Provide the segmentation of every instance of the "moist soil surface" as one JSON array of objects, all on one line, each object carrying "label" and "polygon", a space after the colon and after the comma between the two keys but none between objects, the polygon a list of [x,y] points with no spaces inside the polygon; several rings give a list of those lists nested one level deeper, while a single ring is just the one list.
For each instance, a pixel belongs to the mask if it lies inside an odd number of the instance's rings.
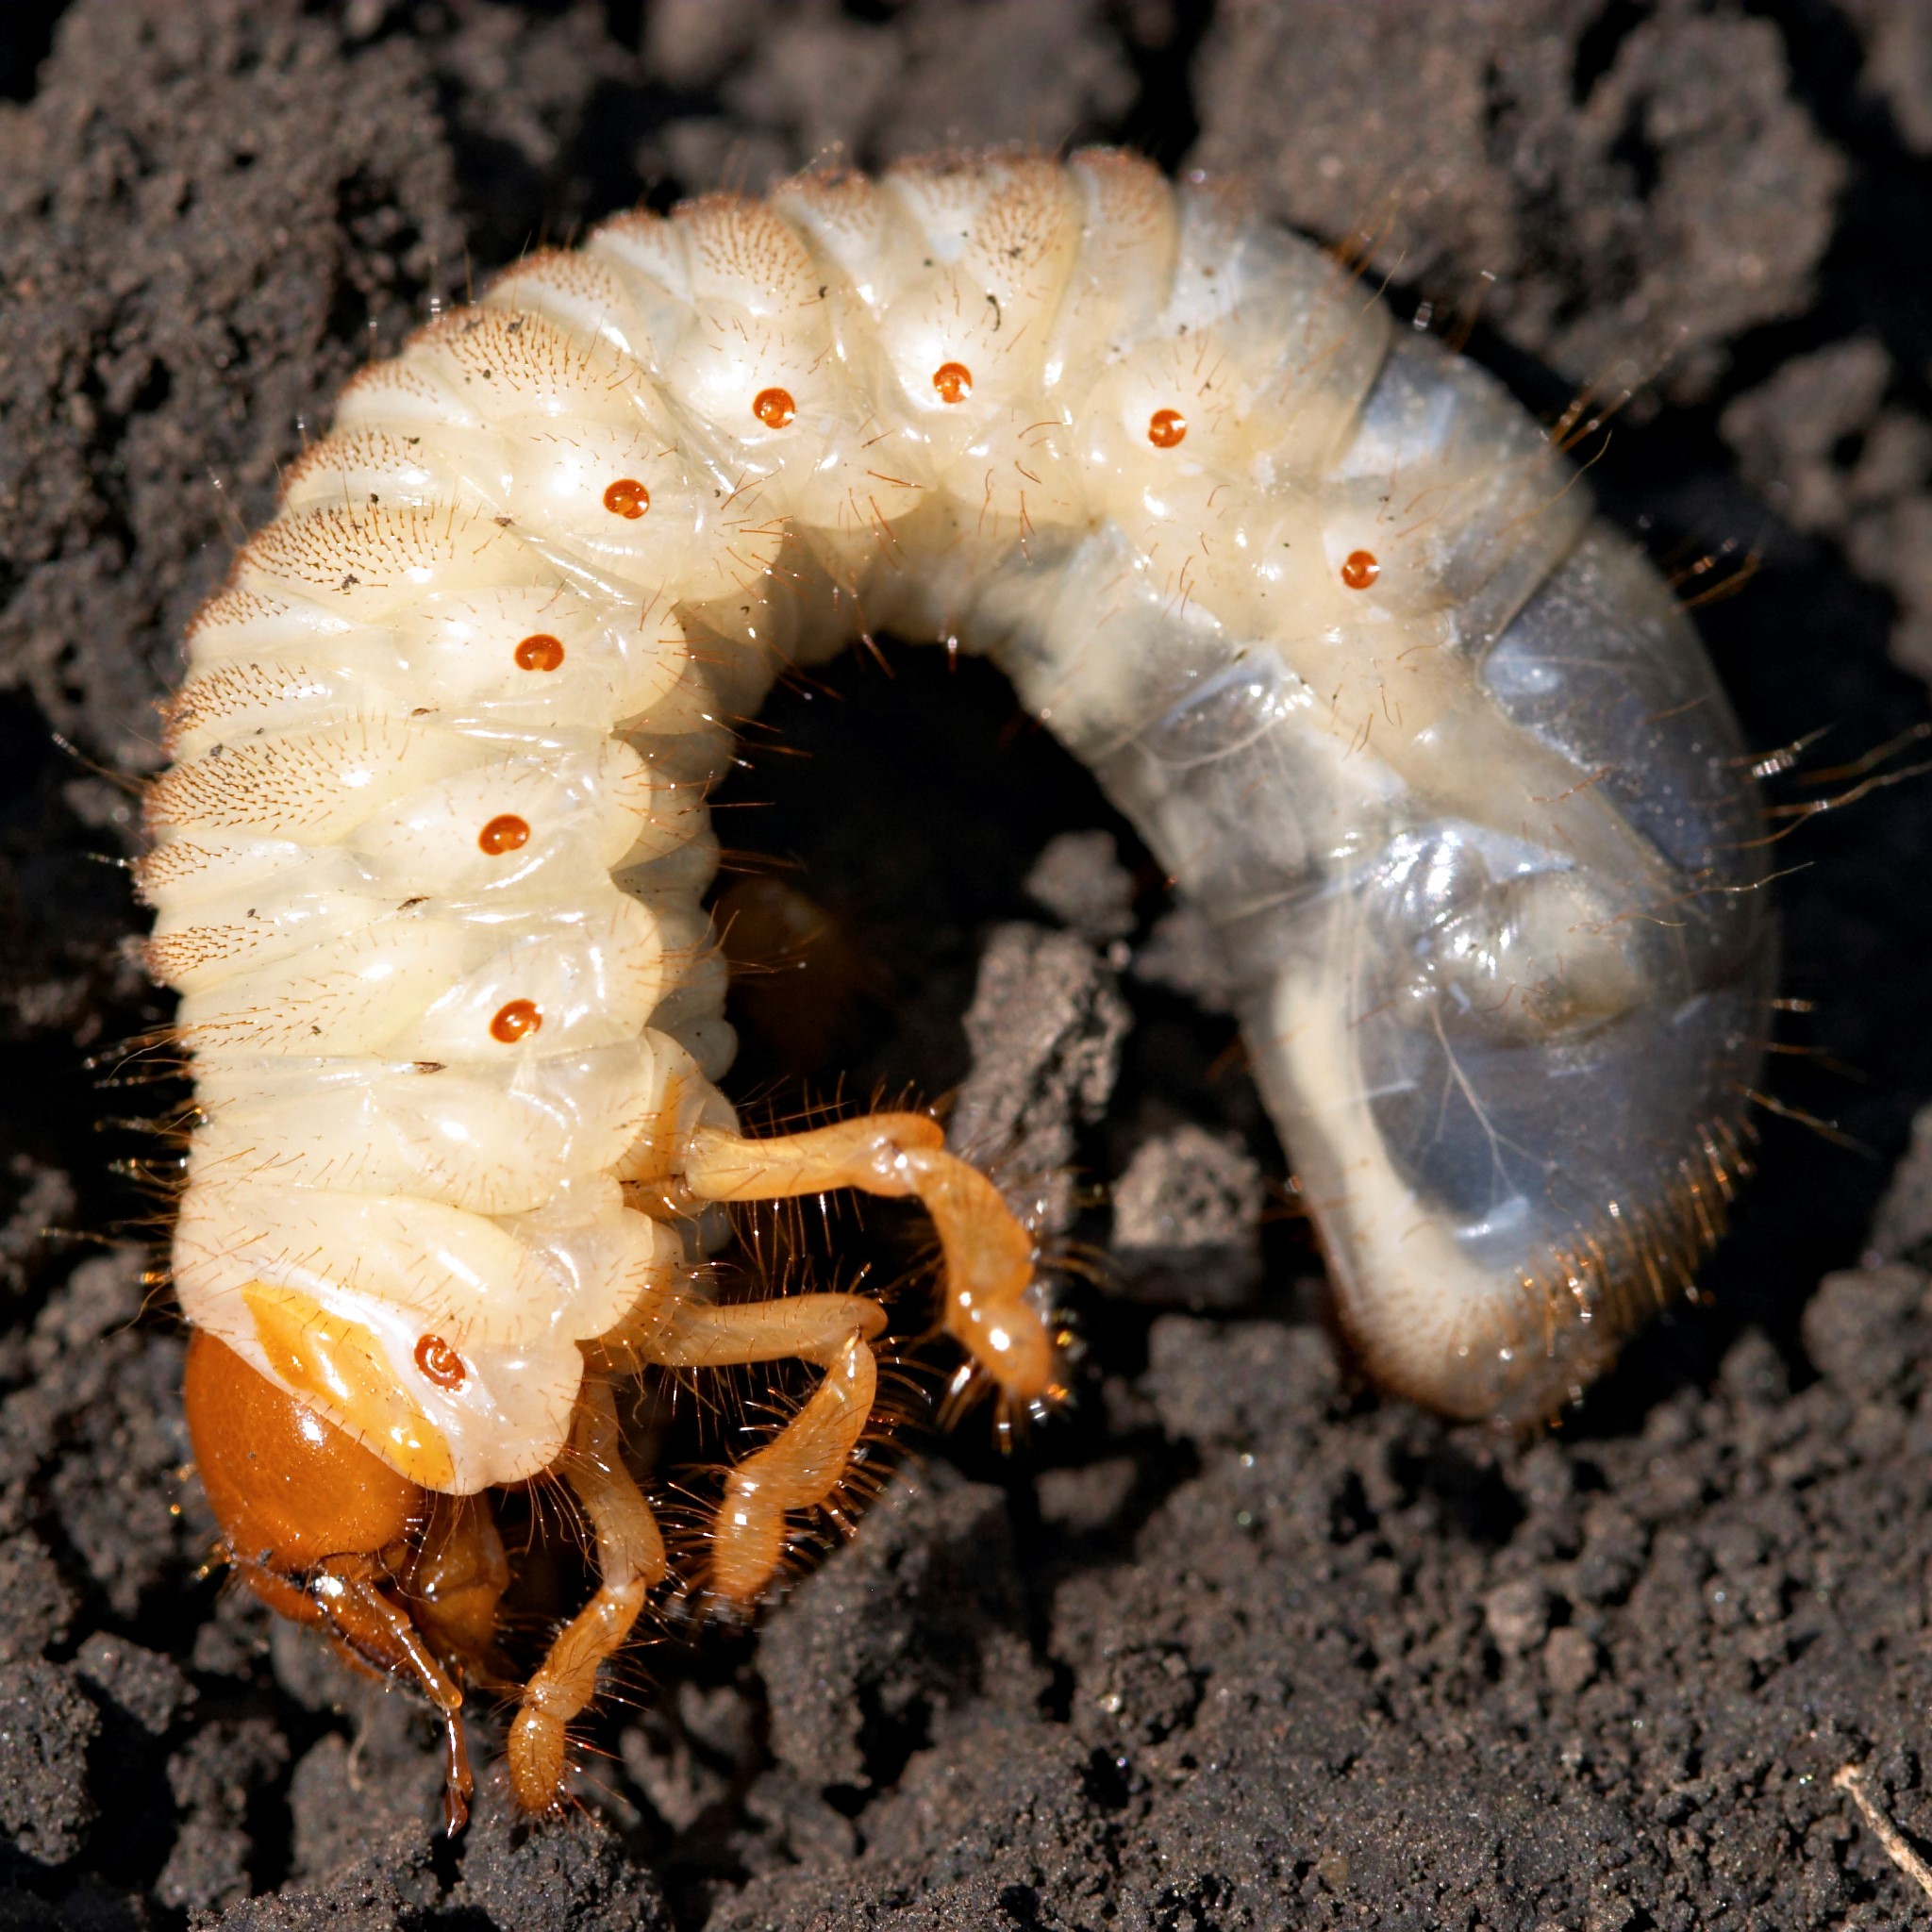
[{"label": "moist soil surface", "polygon": [[[1932,942],[1932,779],[1907,776],[1932,661],[1931,29],[1921,0],[1428,0],[1376,9],[1332,0],[581,0],[519,7],[476,0],[21,0],[0,30],[0,1927],[1019,1927],[1867,1928],[1928,1923],[1928,1901],[1836,1779],[1848,1765],[1909,1849],[1932,1850],[1932,1117],[1924,961]],[[1757,1173],[1697,1296],[1655,1322],[1578,1409],[1528,1439],[1447,1424],[1366,1391],[1326,1326],[1321,1276],[1198,939],[1129,830],[986,668],[891,640],[777,692],[721,801],[742,1053],[732,1089],[764,1120],[901,1092],[949,1100],[955,1139],[994,1154],[1055,1231],[1082,1351],[1074,1403],[1002,1455],[984,1407],[943,1433],[929,1424],[945,1373],[915,1282],[892,1292],[901,1444],[859,1528],[749,1631],[667,1606],[592,1726],[565,1813],[520,1824],[491,1776],[464,1837],[439,1839],[436,1740],[414,1702],[358,1680],[199,1569],[210,1538],[178,1406],[183,1337],[154,1262],[179,1108],[125,872],[181,632],[346,375],[493,268],[621,207],[767,180],[838,145],[868,167],[933,146],[1103,140],[1217,174],[1307,231],[1347,242],[1408,318],[1461,340],[1548,419],[1579,389],[1633,395],[1592,453],[1591,487],[1694,598],[1749,742],[1769,752],[1822,732],[1769,787],[1774,804],[1841,799],[1778,845],[1790,1010],[1765,1078]],[[907,1276],[916,1232],[887,1214],[751,1228],[764,1274]],[[761,1391],[638,1422],[693,1497]],[[521,1629],[533,1644],[584,1580],[553,1536],[526,1562]]]}]

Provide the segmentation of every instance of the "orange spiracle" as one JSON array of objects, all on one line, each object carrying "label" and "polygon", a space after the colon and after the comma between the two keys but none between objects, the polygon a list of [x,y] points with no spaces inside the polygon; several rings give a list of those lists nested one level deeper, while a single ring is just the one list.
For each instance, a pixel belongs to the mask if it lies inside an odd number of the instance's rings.
[{"label": "orange spiracle", "polygon": [[425,1378],[440,1388],[454,1389],[461,1387],[467,1378],[467,1372],[460,1357],[449,1343],[438,1335],[426,1333],[418,1339],[413,1353],[414,1363]]},{"label": "orange spiracle", "polygon": [[491,856],[499,856],[521,849],[529,840],[531,828],[525,820],[513,814],[501,814],[489,821],[478,834],[477,844],[482,851]]},{"label": "orange spiracle", "polygon": [[962,402],[973,392],[973,375],[966,366],[957,361],[947,361],[933,372],[932,386],[943,403],[954,405]]},{"label": "orange spiracle", "polygon": [[604,491],[603,502],[607,510],[631,520],[641,518],[650,508],[650,495],[647,488],[639,480],[626,477],[612,482]]},{"label": "orange spiracle", "polygon": [[1158,448],[1168,449],[1178,445],[1185,438],[1188,426],[1185,416],[1179,411],[1171,408],[1163,408],[1153,412],[1149,420],[1147,434],[1149,441]]},{"label": "orange spiracle", "polygon": [[1341,569],[1341,580],[1347,588],[1357,591],[1364,590],[1373,585],[1379,577],[1381,567],[1375,556],[1367,550],[1357,549],[1345,558]]},{"label": "orange spiracle", "polygon": [[515,646],[514,660],[519,668],[525,671],[548,673],[558,669],[564,661],[565,650],[561,641],[550,634],[537,633],[525,638]]},{"label": "orange spiracle", "polygon": [[505,1004],[492,1018],[489,1029],[492,1038],[502,1043],[514,1043],[538,1031],[542,1024],[541,1012],[533,1002],[527,999],[516,999]]},{"label": "orange spiracle", "polygon": [[759,391],[753,402],[753,413],[767,428],[777,429],[785,427],[793,420],[796,412],[795,403],[791,393],[783,388],[772,387]]}]

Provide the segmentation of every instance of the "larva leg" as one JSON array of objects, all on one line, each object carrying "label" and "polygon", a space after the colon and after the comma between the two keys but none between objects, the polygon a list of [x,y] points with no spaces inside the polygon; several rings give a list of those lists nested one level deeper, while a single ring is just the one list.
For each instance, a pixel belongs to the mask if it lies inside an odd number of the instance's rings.
[{"label": "larva leg", "polygon": [[691,1136],[684,1159],[684,1185],[699,1200],[734,1201],[790,1198],[847,1187],[888,1197],[916,1196],[925,1207],[939,1233],[945,1266],[945,1328],[995,1381],[1007,1402],[1023,1406],[1058,1399],[1060,1358],[1053,1333],[1027,1293],[1034,1279],[1034,1243],[985,1174],[945,1150],[940,1125],[922,1114],[878,1113],[791,1136],[752,1141],[711,1127],[699,1127]]},{"label": "larva leg", "polygon": [[650,1345],[652,1358],[669,1368],[716,1367],[795,1357],[822,1366],[826,1373],[809,1399],[771,1442],[733,1469],[716,1521],[708,1581],[716,1594],[746,1607],[759,1596],[784,1555],[787,1512],[809,1508],[830,1498],[843,1478],[871,1411],[876,1390],[876,1366],[869,1342],[886,1324],[883,1310],[859,1297],[828,1293],[726,1307],[697,1305],[679,1308],[668,1333]]},{"label": "larva leg", "polygon": [[542,1665],[527,1683],[508,1743],[511,1786],[520,1807],[533,1813],[549,1808],[561,1794],[567,1725],[594,1697],[598,1668],[625,1643],[651,1589],[666,1574],[665,1553],[657,1522],[621,1457],[619,1425],[609,1382],[588,1374],[578,1401],[563,1472],[589,1516],[595,1535],[601,1581],[596,1594],[557,1639]]}]

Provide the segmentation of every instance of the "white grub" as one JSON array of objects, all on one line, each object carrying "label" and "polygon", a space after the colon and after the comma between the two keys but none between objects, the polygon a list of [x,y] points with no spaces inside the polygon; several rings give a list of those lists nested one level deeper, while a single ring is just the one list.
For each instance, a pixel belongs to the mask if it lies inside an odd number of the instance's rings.
[{"label": "white grub", "polygon": [[[1391,321],[1347,267],[1220,194],[1112,152],[913,162],[874,183],[841,173],[606,224],[575,252],[540,252],[358,378],[192,631],[141,874],[199,1088],[174,1267],[187,1318],[417,1482],[460,1495],[570,1466],[570,1442],[603,1441],[608,1374],[803,1356],[826,1371],[818,1396],[730,1484],[772,1518],[733,1556],[746,1594],[784,1544],[783,1515],[833,1496],[871,1404],[874,1309],[840,1295],[751,1312],[705,1302],[706,1204],[851,1186],[921,1194],[941,1223],[949,1328],[1013,1406],[1050,1396],[1058,1360],[1024,1241],[985,1182],[911,1115],[747,1143],[717,1087],[735,1047],[703,897],[717,861],[705,794],[774,675],[883,629],[986,654],[1120,805],[1208,927],[1356,1345],[1386,1385],[1458,1416],[1547,1416],[1603,1367],[1636,1319],[1682,1285],[1723,1222],[1763,1025],[1772,948],[1751,784],[1729,713],[1689,624],[1651,568],[1599,521],[1559,445],[1481,372]],[[586,1505],[625,1524],[632,1595],[658,1563],[627,1501]]]}]

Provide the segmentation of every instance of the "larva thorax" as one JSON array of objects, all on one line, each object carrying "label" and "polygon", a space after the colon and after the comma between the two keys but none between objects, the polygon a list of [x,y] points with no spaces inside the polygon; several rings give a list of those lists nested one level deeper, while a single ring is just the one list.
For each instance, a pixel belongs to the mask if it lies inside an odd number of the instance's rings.
[{"label": "larva thorax", "polygon": [[[1734,726],[1692,636],[1647,565],[1602,528],[1551,441],[1477,370],[1407,337],[1338,263],[1216,194],[1107,153],[911,165],[875,184],[843,174],[605,225],[578,252],[537,254],[358,378],[192,634],[142,881],[158,909],[154,970],[179,989],[201,1108],[175,1251],[184,1311],[244,1365],[425,1491],[462,1496],[560,1468],[584,1495],[604,1550],[599,1614],[620,1641],[664,1557],[616,1452],[608,1377],[649,1362],[693,1367],[799,1354],[826,1373],[797,1422],[735,1475],[714,1560],[727,1595],[754,1595],[782,1545],[784,1515],[831,1494],[869,1408],[875,1310],[847,1295],[719,1309],[702,1292],[708,1204],[853,1187],[920,1195],[941,1225],[949,1328],[1014,1404],[1050,1396],[1059,1374],[1024,1233],[927,1121],[891,1115],[774,1142],[742,1141],[717,1086],[734,1045],[702,897],[716,863],[705,791],[774,674],[877,628],[989,653],[1126,812],[1221,936],[1256,1063],[1366,1361],[1391,1385],[1461,1414],[1543,1414],[1602,1365],[1637,1312],[1679,1284],[1722,1219],[1771,952]],[[600,1654],[562,1642],[528,1693],[519,1793],[544,1803]],[[428,1631],[439,1612],[392,1577]]]}]

